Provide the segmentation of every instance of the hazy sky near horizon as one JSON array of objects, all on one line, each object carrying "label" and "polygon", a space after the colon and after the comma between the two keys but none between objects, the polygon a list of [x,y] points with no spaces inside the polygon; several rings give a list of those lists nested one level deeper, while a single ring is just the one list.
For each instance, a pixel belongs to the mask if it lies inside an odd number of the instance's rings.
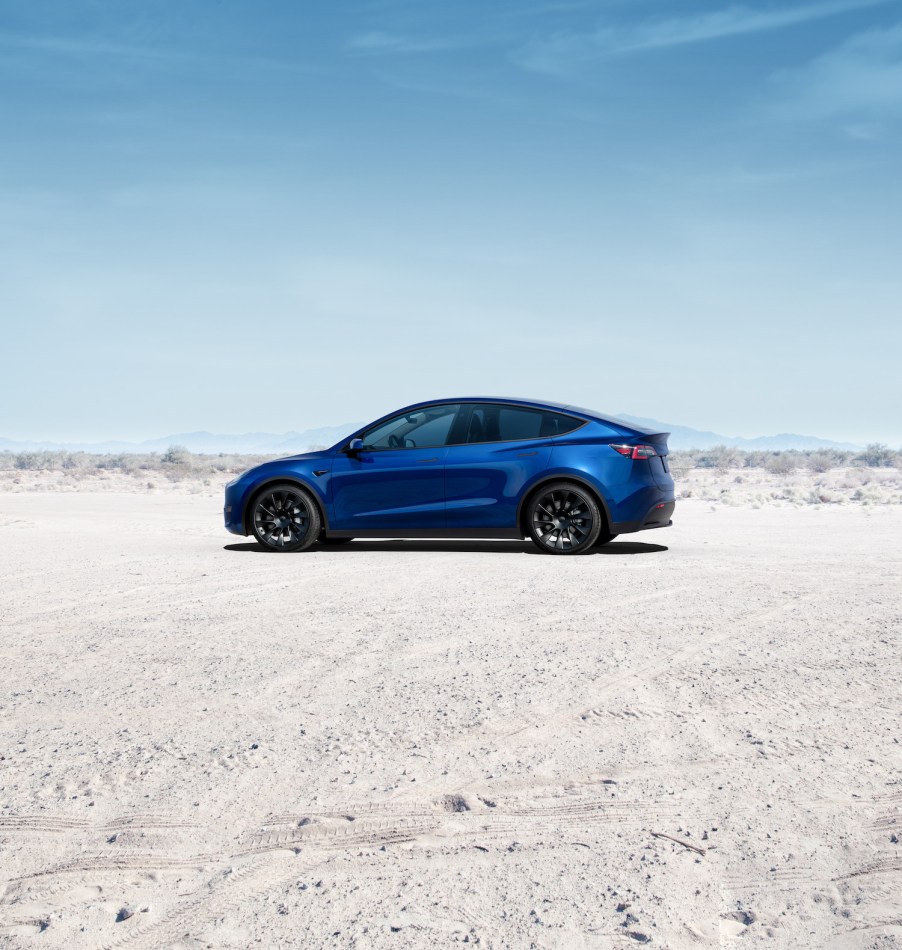
[{"label": "hazy sky near horizon", "polygon": [[462,394],[532,395],[739,435],[798,432],[849,441],[902,443],[902,0],[713,3],[682,0],[456,0],[364,0],[332,3],[232,0],[7,0],[0,8],[0,314],[0,437],[63,440],[141,439],[190,430],[275,432],[364,419],[419,399]]}]

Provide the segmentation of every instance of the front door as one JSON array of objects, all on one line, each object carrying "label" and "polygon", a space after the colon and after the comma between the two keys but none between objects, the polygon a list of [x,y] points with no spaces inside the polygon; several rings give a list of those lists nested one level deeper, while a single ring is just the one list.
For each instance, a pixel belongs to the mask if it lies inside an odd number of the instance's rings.
[{"label": "front door", "polygon": [[361,434],[365,448],[352,456],[340,451],[334,458],[331,478],[332,506],[331,529],[359,532],[418,530],[442,530],[445,526],[444,462],[447,450],[445,443],[459,406],[444,404],[396,416]]}]

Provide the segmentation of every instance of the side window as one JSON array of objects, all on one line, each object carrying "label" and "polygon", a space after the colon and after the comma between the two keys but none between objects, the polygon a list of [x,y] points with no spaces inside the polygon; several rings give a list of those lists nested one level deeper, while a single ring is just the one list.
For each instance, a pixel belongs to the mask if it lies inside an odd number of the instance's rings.
[{"label": "side window", "polygon": [[468,423],[465,441],[470,444],[484,442],[517,441],[558,436],[575,429],[583,424],[583,420],[554,412],[502,405],[475,405],[473,409]]},{"label": "side window", "polygon": [[541,433],[543,412],[518,408],[506,408],[499,409],[499,440],[504,441],[515,441],[538,438]]},{"label": "side window", "polygon": [[436,447],[445,445],[453,421],[459,407],[455,405],[440,405],[393,417],[361,435],[365,448],[371,450]]},{"label": "side window", "polygon": [[568,433],[576,429],[585,424],[585,420],[558,413],[548,412],[543,412],[542,431],[542,436],[547,437],[561,435]]}]

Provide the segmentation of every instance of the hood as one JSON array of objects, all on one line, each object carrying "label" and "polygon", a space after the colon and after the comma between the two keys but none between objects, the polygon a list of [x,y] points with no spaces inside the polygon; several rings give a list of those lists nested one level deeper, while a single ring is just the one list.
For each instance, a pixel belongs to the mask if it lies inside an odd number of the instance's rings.
[{"label": "hood", "polygon": [[332,451],[331,449],[324,449],[315,451],[291,455],[275,461],[298,460],[314,460],[327,458],[331,455]]}]

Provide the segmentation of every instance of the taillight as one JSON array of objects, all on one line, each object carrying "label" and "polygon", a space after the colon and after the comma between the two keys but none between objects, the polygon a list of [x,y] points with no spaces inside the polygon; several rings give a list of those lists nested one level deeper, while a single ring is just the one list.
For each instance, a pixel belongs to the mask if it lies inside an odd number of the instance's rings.
[{"label": "taillight", "polygon": [[638,445],[612,444],[610,447],[623,456],[633,459],[647,459],[657,455],[655,448],[650,445]]}]

